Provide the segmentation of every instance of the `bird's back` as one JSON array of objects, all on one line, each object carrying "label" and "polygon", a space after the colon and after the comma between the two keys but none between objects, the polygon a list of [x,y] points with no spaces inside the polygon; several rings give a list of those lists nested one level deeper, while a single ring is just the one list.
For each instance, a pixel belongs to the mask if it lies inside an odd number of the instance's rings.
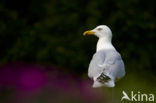
[{"label": "bird's back", "polygon": [[[98,77],[101,73],[106,72],[104,73],[109,75],[114,79],[119,79],[125,74],[124,65],[124,64],[120,55],[116,50],[112,49],[107,49],[109,50],[101,50],[97,52],[94,54],[92,59],[89,65],[88,74],[88,75],[90,78],[97,77]],[[98,65],[103,65],[104,63],[109,65],[109,67],[102,67]],[[105,68],[105,72],[104,70]]]}]

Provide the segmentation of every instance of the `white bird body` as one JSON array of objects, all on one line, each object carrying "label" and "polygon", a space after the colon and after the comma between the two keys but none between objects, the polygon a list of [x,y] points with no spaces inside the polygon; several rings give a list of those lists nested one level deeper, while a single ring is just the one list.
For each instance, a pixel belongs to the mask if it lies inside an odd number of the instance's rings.
[{"label": "white bird body", "polygon": [[97,41],[96,52],[103,49],[115,49],[111,42],[109,42],[104,38],[99,38],[98,43]]},{"label": "white bird body", "polygon": [[111,42],[112,36],[111,30],[106,26],[104,25],[100,26],[99,26],[94,29],[90,31],[85,32],[84,34],[93,34],[97,36],[99,38],[96,49],[96,53],[94,54],[92,59],[89,65],[88,74],[88,76],[94,80],[93,87],[99,87],[103,86],[110,87],[114,87],[115,85],[115,81],[121,78],[125,75],[125,69],[123,61],[120,55],[116,50],[112,44]]}]

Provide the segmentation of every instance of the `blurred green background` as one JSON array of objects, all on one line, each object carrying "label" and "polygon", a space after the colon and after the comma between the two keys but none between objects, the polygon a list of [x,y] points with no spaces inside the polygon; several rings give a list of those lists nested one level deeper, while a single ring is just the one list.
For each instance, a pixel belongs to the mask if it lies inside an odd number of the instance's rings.
[{"label": "blurred green background", "polygon": [[147,89],[147,91],[151,92],[156,90],[156,63],[156,53],[155,55],[156,47],[156,18],[156,1],[154,0],[86,0],[26,0],[22,1],[14,0],[0,0],[0,48],[1,46],[0,55],[0,61],[1,65],[12,62],[34,63],[41,64],[51,64],[63,68],[66,72],[71,73],[77,74],[81,77],[87,77],[88,65],[95,51],[96,46],[97,38],[93,36],[87,37],[83,37],[83,32],[89,29],[92,29],[97,26],[102,24],[107,25],[111,28],[113,35],[113,44],[118,51],[120,52],[125,64],[127,74],[119,83],[117,87],[116,91],[118,91],[122,88],[130,91],[137,88],[137,90]]}]

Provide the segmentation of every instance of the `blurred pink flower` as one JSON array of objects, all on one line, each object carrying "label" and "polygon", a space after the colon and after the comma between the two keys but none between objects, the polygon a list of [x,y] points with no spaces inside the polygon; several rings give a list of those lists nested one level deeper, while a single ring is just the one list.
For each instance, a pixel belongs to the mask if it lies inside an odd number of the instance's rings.
[{"label": "blurred pink flower", "polygon": [[9,86],[17,89],[18,90],[30,91],[34,91],[45,86],[47,81],[46,80],[46,75],[44,71],[42,70],[41,69],[39,66],[34,65],[18,64],[20,65],[14,64],[8,64],[3,66],[2,66],[0,70],[0,86],[4,87],[8,87]]},{"label": "blurred pink flower", "polygon": [[13,91],[12,92],[13,96],[8,97],[9,103],[13,102],[11,101],[16,101],[16,103],[25,103],[32,102],[31,99],[36,96],[40,101],[40,98],[44,99],[46,97],[50,97],[45,100],[56,102],[58,101],[65,102],[69,102],[74,100],[78,100],[84,103],[88,102],[92,103],[96,102],[100,102],[101,100],[105,100],[105,96],[103,95],[103,91],[100,89],[95,89],[91,87],[92,85],[91,81],[89,79],[80,77],[78,75],[65,72],[59,68],[56,68],[52,66],[47,66],[45,65],[43,66],[35,64],[7,64],[0,67],[0,90],[4,90],[8,88],[6,87],[11,87]]},{"label": "blurred pink flower", "polygon": [[44,72],[40,70],[36,69],[27,69],[29,70],[26,69],[20,73],[19,78],[19,83],[18,81],[19,85],[19,88],[23,90],[29,91],[36,90],[43,87],[44,85],[45,87],[46,81],[46,76]]}]

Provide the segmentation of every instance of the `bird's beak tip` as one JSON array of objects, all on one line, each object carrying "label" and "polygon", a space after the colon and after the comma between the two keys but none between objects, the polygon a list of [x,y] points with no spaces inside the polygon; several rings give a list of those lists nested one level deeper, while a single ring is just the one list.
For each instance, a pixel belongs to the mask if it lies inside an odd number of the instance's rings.
[{"label": "bird's beak tip", "polygon": [[85,31],[83,34],[84,36],[87,35],[94,35],[92,34],[96,33],[91,30],[87,30],[89,31]]}]

